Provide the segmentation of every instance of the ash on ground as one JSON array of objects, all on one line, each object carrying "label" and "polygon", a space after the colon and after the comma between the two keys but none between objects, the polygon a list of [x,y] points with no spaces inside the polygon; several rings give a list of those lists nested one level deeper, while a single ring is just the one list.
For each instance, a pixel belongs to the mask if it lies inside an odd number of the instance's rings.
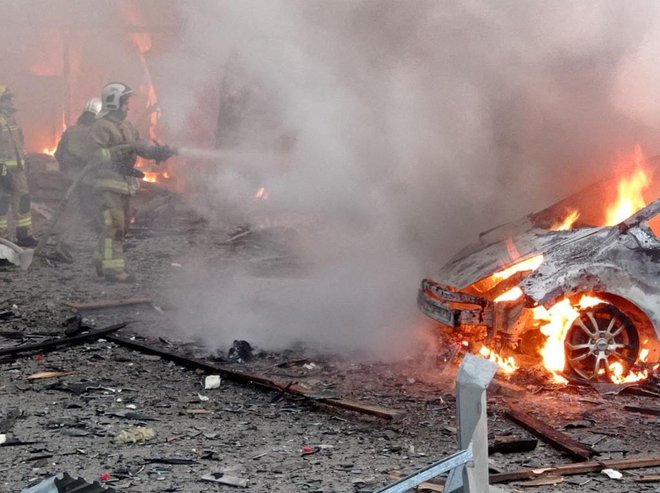
[{"label": "ash on ground", "polygon": [[[329,354],[299,346],[272,353],[239,339],[234,346],[210,348],[205,341],[180,337],[169,292],[163,289],[176,271],[186,269],[191,258],[226,264],[241,261],[262,277],[304,275],[304,267],[283,254],[281,229],[275,234],[196,223],[196,227],[180,228],[155,225],[133,229],[127,252],[128,263],[138,275],[138,284],[113,285],[95,277],[92,265],[93,236],[90,232],[79,240],[73,266],[38,258],[27,272],[8,267],[1,273],[0,335],[3,348],[65,335],[62,323],[76,313],[66,303],[149,296],[154,304],[82,312],[82,323],[99,328],[122,321],[130,324],[117,334],[158,348],[222,366],[230,370],[283,380],[305,389],[310,399],[221,378],[220,387],[205,389],[206,374],[102,339],[48,352],[33,352],[3,359],[0,368],[0,432],[7,440],[0,458],[2,491],[18,491],[61,472],[104,482],[120,491],[233,491],[246,484],[249,491],[368,492],[393,481],[397,473],[410,473],[457,451],[454,365],[441,350],[438,355],[420,354],[395,362],[359,361],[351,355]],[[583,386],[556,386],[528,376],[522,383],[499,377],[488,393],[490,443],[534,436],[506,419],[504,414],[513,404],[597,451],[597,461],[656,454],[660,447],[660,429],[657,416],[626,410],[624,406],[657,407],[657,398]],[[526,487],[524,491],[657,491],[657,483],[638,483],[638,477],[660,473],[658,468],[624,470],[620,481],[599,473],[568,475],[557,486]],[[570,463],[572,459],[540,440],[532,452],[490,455],[492,473]],[[341,398],[401,412],[397,419],[390,420],[321,404],[323,398]],[[525,481],[500,485],[504,490],[519,491]],[[235,486],[212,480],[234,477]],[[134,437],[123,444],[117,437]],[[58,372],[39,377],[40,372]]]}]

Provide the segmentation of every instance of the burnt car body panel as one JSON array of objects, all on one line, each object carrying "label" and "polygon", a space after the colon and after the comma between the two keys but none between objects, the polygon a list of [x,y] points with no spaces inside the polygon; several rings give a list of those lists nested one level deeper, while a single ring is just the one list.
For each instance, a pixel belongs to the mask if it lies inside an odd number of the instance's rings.
[{"label": "burnt car body panel", "polygon": [[[448,262],[438,273],[436,277],[446,284],[460,289],[464,289],[476,282],[494,273],[515,261],[524,260],[533,256],[544,253],[564,243],[574,243],[583,237],[593,235],[594,231],[590,229],[552,232],[535,227],[529,223],[529,230],[516,232],[514,228],[503,228],[500,233],[503,239],[497,237],[488,241],[483,240],[487,237],[482,236],[477,244],[470,246]],[[515,249],[516,256],[511,256],[511,248]]]},{"label": "burnt car body panel", "polygon": [[[543,264],[516,283],[526,295],[521,303],[544,305],[548,307],[561,298],[589,292],[612,295],[631,303],[645,314],[652,326],[650,332],[654,339],[649,342],[653,360],[660,358],[660,239],[649,226],[649,220],[660,221],[660,198],[615,227],[587,227],[565,231],[550,231],[536,227],[529,218],[496,228],[480,236],[479,243],[471,246],[449,261],[441,270],[436,279],[424,279],[418,293],[418,306],[427,315],[445,325],[455,329],[468,325],[484,325],[492,335],[493,325],[501,328],[496,320],[497,304],[492,297],[475,295],[474,284],[512,264],[543,253]],[[514,261],[512,251],[520,256]]]},{"label": "burnt car body panel", "polygon": [[635,304],[648,316],[657,333],[660,329],[660,240],[648,226],[647,221],[660,216],[660,199],[651,204],[617,226],[600,228],[593,234],[574,242],[566,243],[546,252],[543,264],[519,284],[526,296],[541,304],[548,305],[559,297],[584,292],[604,292],[619,296]]},{"label": "burnt car body panel", "polygon": [[418,305],[423,312],[445,325],[454,328],[464,325],[491,325],[493,318],[492,303],[487,299],[458,291],[453,290],[448,286],[442,285],[426,278],[422,283],[418,296]]}]

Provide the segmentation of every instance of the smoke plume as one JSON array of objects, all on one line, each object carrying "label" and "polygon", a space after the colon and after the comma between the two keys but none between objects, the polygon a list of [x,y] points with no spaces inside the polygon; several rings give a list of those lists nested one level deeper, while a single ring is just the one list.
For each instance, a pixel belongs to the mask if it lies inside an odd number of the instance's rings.
[{"label": "smoke plume", "polygon": [[[229,224],[243,215],[254,222],[254,211],[271,218],[296,218],[294,252],[305,271],[299,277],[268,278],[252,275],[245,262],[218,262],[210,267],[207,259],[198,259],[172,280],[175,302],[188,301],[195,311],[182,311],[181,329],[221,346],[242,338],[265,347],[284,347],[297,340],[331,350],[368,348],[391,354],[410,346],[419,322],[414,301],[418,282],[483,230],[537,210],[607,174],[616,156],[640,143],[649,155],[654,153],[660,119],[658,42],[652,21],[660,12],[656,2],[586,1],[529,2],[506,0],[495,3],[484,0],[452,1],[245,0],[239,1],[167,1],[178,26],[162,49],[150,57],[161,101],[162,119],[174,144],[199,148],[201,135],[227,153],[272,156],[243,161],[212,153],[205,160],[203,180],[212,221]],[[121,57],[126,48],[104,30],[100,51],[121,80]],[[84,3],[73,2],[78,10],[63,4],[57,23],[81,18]],[[253,195],[258,186],[268,190],[268,202],[255,207]],[[95,2],[100,13],[112,9],[111,2]],[[120,2],[139,7],[154,7],[153,2]],[[121,16],[107,16],[108,22],[120,22]],[[24,1],[21,8],[44,4]]]},{"label": "smoke plume", "polygon": [[[639,142],[653,153],[658,120],[653,88],[660,77],[653,61],[657,55],[649,19],[657,8],[650,4],[630,6],[623,2],[554,2],[547,4],[516,2],[354,2],[250,1],[246,2],[200,2],[194,11],[185,11],[186,26],[179,49],[193,55],[182,62],[171,59],[172,78],[180,81],[213,79],[223,69],[227,86],[265,94],[276,110],[278,125],[267,125],[275,118],[263,112],[230,141],[239,148],[252,149],[277,140],[277,132],[291,133],[296,139],[286,166],[261,167],[257,173],[276,206],[307,218],[314,226],[303,230],[297,251],[309,264],[306,278],[292,280],[255,279],[233,266],[197,282],[205,307],[197,328],[216,344],[243,337],[268,346],[283,346],[297,339],[329,348],[376,348],[380,350],[405,347],[416,324],[414,300],[418,281],[482,230],[539,209],[605,174],[616,155]],[[218,193],[246,184],[223,171],[217,174]],[[180,115],[185,115],[190,103],[178,98]],[[176,94],[191,94],[183,84]]]}]

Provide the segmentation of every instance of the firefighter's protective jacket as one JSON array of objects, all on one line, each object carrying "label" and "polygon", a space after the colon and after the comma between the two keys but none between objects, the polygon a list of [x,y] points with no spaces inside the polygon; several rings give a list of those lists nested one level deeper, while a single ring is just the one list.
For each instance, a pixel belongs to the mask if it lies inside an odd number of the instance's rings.
[{"label": "firefighter's protective jacket", "polygon": [[74,178],[91,159],[98,148],[91,136],[92,125],[76,124],[66,129],[59,142],[55,154],[61,170],[67,174],[70,178]]},{"label": "firefighter's protective jacket", "polygon": [[16,123],[15,117],[0,112],[0,173],[3,173],[3,163],[4,165],[4,173],[10,173],[17,169],[22,169],[25,160],[24,139],[22,130]]},{"label": "firefighter's protective jacket", "polygon": [[8,224],[8,214],[11,207],[16,219],[16,230],[17,238],[31,238],[30,230],[32,225],[31,212],[31,203],[28,186],[28,181],[26,171],[26,154],[24,148],[24,139],[22,129],[18,126],[12,112],[0,112],[0,236],[6,235]]},{"label": "firefighter's protective jacket", "polygon": [[[149,146],[146,142],[141,139],[139,133],[130,121],[119,117],[114,111],[93,122],[91,133],[92,140],[96,148],[94,158],[100,162],[94,177],[94,185],[98,190],[115,192],[124,195],[131,195],[135,194],[135,188],[132,184],[133,179],[118,172],[119,167],[133,167],[138,155],[149,157],[145,153]],[[131,144],[130,148],[120,147],[125,144]]]}]

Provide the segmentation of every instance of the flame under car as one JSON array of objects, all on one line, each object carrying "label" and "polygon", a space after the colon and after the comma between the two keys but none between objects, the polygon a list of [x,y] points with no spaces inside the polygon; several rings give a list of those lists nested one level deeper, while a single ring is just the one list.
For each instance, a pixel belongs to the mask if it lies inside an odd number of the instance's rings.
[{"label": "flame under car", "polygon": [[648,376],[648,370],[637,372],[643,367],[647,369],[660,360],[660,200],[654,190],[656,200],[616,225],[595,227],[583,224],[573,229],[549,231],[550,216],[566,204],[560,203],[521,221],[496,228],[480,235],[479,242],[462,251],[445,265],[434,279],[423,279],[418,294],[418,305],[422,312],[440,323],[442,327],[469,339],[477,339],[489,347],[518,351],[533,344],[536,353],[542,356],[545,367],[559,379],[564,378],[621,383]]}]

